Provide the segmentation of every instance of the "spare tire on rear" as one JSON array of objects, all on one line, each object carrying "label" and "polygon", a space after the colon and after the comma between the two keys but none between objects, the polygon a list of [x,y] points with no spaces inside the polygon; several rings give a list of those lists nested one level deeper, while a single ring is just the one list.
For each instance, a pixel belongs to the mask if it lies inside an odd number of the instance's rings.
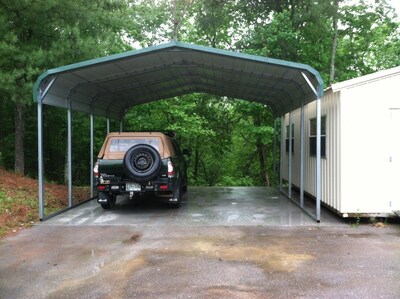
[{"label": "spare tire on rear", "polygon": [[128,177],[135,181],[140,182],[146,182],[156,177],[160,169],[162,164],[160,155],[157,150],[153,147],[149,145],[145,144],[137,144],[129,149],[125,154],[123,160],[123,165],[126,173]]}]

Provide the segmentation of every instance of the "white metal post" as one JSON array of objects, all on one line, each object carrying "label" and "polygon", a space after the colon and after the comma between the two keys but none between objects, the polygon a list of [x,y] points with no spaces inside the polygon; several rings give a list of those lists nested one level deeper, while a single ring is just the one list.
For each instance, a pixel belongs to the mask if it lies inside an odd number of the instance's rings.
[{"label": "white metal post", "polygon": [[110,120],[107,116],[107,135],[110,131]]}]

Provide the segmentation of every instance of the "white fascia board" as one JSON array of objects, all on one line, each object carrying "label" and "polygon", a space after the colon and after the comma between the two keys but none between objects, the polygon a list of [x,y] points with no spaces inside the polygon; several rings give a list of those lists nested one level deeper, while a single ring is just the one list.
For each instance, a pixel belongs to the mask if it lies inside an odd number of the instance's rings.
[{"label": "white fascia board", "polygon": [[359,85],[367,84],[371,82],[381,80],[390,77],[400,75],[400,66],[393,68],[376,72],[371,74],[359,77],[331,85],[332,86],[327,89],[331,88],[333,92],[336,92],[341,90],[344,89],[352,88]]}]

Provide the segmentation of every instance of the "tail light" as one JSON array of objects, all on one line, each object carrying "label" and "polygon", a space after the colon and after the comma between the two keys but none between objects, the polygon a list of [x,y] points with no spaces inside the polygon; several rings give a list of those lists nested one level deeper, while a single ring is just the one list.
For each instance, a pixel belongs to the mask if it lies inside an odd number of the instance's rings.
[{"label": "tail light", "polygon": [[174,166],[171,160],[168,160],[168,177],[170,178],[175,176],[175,173]]},{"label": "tail light", "polygon": [[99,178],[100,174],[99,173],[99,162],[96,162],[93,170],[94,176],[94,177]]},{"label": "tail light", "polygon": [[168,190],[168,187],[170,186],[166,185],[159,185],[159,189],[162,190]]}]

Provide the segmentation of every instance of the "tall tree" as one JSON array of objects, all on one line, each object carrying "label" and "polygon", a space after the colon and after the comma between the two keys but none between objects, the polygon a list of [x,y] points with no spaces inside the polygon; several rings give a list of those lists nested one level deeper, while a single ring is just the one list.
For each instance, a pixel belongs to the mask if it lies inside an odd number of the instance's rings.
[{"label": "tall tree", "polygon": [[339,11],[339,4],[341,0],[333,0],[332,11],[332,18],[333,36],[332,47],[330,64],[329,77],[328,85],[330,85],[334,82],[335,76],[335,63],[338,44],[338,39],[339,35],[338,33]]},{"label": "tall tree", "polygon": [[172,40],[176,41],[179,39],[179,35],[182,24],[182,23],[187,16],[187,14],[191,4],[192,4],[193,0],[172,0],[171,11],[172,9],[172,26],[173,24],[172,33]]},{"label": "tall tree", "polygon": [[67,1],[57,0],[36,1],[24,0],[17,1],[11,0],[0,0],[0,32],[4,32],[0,47],[0,85],[4,97],[12,101],[15,105],[14,119],[15,123],[15,172],[24,173],[24,159],[25,107],[31,104],[32,86],[36,79],[45,69],[85,59],[92,58],[119,51],[125,48],[121,36],[122,29],[129,24],[128,18],[123,18],[128,2],[122,1],[100,0],[102,1],[88,0]]}]

